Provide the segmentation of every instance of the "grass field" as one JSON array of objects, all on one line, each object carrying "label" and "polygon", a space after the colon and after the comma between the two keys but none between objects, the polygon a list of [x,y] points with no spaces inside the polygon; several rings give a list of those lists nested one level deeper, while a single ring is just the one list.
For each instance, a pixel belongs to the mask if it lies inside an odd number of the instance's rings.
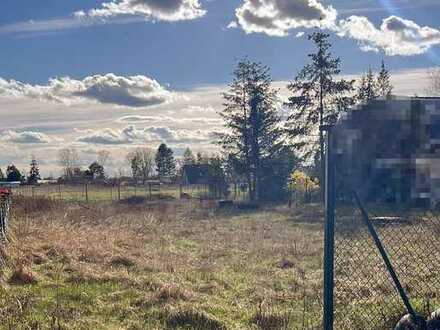
[{"label": "grass field", "polygon": [[103,203],[85,204],[22,198],[15,201],[10,242],[2,252],[6,265],[2,270],[0,290],[0,329],[320,329],[322,278],[322,210],[314,205],[290,210],[284,207],[269,207],[255,211],[242,211],[218,212],[212,203],[205,204],[175,201],[152,204]]}]

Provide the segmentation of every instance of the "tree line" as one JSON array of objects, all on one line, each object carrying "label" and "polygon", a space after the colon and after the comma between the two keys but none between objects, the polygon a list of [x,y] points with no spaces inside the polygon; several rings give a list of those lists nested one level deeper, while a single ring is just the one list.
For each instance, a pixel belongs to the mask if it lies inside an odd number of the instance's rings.
[{"label": "tree line", "polygon": [[[134,181],[144,183],[151,178],[178,177],[184,166],[206,164],[205,168],[218,181],[238,183],[246,188],[250,201],[265,200],[276,200],[284,198],[288,192],[288,183],[295,169],[303,169],[314,182],[323,182],[325,141],[322,126],[335,124],[341,114],[357,103],[368,102],[380,97],[387,98],[391,96],[393,89],[390,75],[383,60],[376,77],[370,67],[358,82],[341,78],[341,59],[333,55],[331,50],[330,35],[322,32],[315,32],[308,36],[316,49],[308,55],[308,62],[286,87],[289,94],[286,101],[281,101],[280,91],[274,88],[269,68],[261,63],[253,61],[246,57],[240,61],[234,71],[232,80],[223,94],[223,108],[218,112],[224,123],[224,132],[216,134],[216,144],[221,148],[221,154],[208,157],[201,154],[194,155],[190,148],[186,149],[181,159],[176,159],[173,150],[163,142],[156,150],[148,148],[138,148],[126,154],[126,161],[131,171],[131,176]],[[58,155],[58,163],[63,169],[63,177],[68,180],[78,176],[96,180],[105,178],[105,169],[110,157],[107,151],[98,152],[96,160],[84,171],[80,168],[77,151],[71,148],[61,149]],[[27,179],[31,183],[39,178],[38,164],[33,157]],[[7,170],[7,179],[19,178],[16,168],[12,164]],[[287,118],[282,118],[280,108],[289,110]]]},{"label": "tree line", "polygon": [[389,73],[383,61],[377,79],[373,74],[371,68],[356,86],[356,81],[338,78],[341,72],[341,58],[333,56],[329,39],[330,35],[320,32],[315,32],[308,37],[315,47],[315,52],[308,55],[309,62],[286,87],[290,94],[288,100],[281,105],[289,110],[288,120],[282,120],[279,113],[279,91],[272,87],[272,81],[268,67],[246,58],[238,63],[228,90],[223,95],[224,107],[220,114],[224,121],[227,132],[218,135],[220,144],[226,156],[228,168],[237,176],[242,176],[247,184],[250,200],[275,199],[285,196],[288,179],[294,168],[306,167],[312,178],[319,182],[323,182],[325,141],[322,126],[335,124],[340,115],[356,103],[367,102],[379,97],[391,97],[392,87]]}]

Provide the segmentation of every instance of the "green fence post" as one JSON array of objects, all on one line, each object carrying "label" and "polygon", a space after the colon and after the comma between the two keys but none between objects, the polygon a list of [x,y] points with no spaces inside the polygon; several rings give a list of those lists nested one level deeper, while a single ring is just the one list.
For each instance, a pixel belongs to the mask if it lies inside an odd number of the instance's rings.
[{"label": "green fence post", "polygon": [[324,242],[324,315],[323,320],[324,326],[324,330],[333,330],[334,320],[334,235],[335,213],[335,165],[333,161],[332,146],[332,133],[330,125],[319,128],[322,130],[327,132],[326,137],[326,142],[327,146],[325,164],[325,219]]}]

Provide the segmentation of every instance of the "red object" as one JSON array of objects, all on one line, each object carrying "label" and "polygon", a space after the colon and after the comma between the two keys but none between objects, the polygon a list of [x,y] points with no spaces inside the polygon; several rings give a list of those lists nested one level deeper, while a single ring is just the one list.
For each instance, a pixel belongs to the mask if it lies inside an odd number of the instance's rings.
[{"label": "red object", "polygon": [[0,188],[0,197],[6,197],[10,195],[11,195],[11,190],[8,188]]}]

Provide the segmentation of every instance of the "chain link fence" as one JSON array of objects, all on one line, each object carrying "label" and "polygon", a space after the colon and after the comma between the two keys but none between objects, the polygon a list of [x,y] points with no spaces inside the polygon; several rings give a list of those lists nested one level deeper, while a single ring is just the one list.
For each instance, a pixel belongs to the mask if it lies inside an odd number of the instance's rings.
[{"label": "chain link fence", "polygon": [[[352,210],[338,210],[335,220],[335,271],[334,275],[335,287],[335,329],[393,329],[397,322],[407,311],[389,272],[368,229],[358,211]],[[440,254],[440,222],[438,218],[432,215],[423,215],[397,216],[391,212],[382,211],[377,215],[370,215],[370,219],[386,251],[401,284],[407,295],[412,306],[417,313],[425,317],[429,316],[433,311],[440,307],[440,274],[439,270]]]}]

